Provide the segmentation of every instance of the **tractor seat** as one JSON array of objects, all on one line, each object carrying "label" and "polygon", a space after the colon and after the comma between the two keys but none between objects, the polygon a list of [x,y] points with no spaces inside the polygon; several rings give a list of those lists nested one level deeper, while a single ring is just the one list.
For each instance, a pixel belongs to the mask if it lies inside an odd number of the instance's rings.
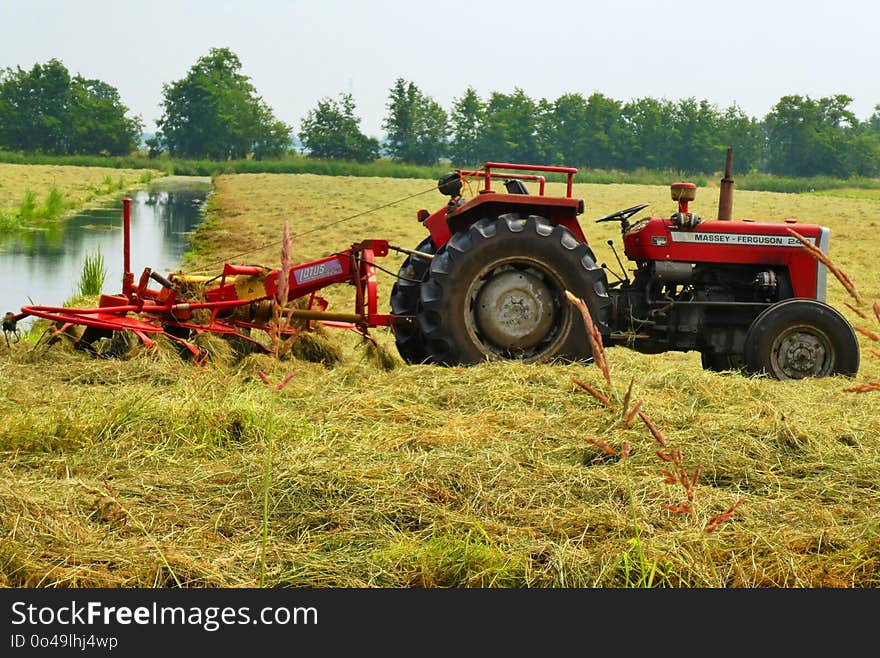
[{"label": "tractor seat", "polygon": [[513,194],[529,194],[528,190],[522,181],[517,179],[513,179],[504,181],[504,185],[508,193]]}]

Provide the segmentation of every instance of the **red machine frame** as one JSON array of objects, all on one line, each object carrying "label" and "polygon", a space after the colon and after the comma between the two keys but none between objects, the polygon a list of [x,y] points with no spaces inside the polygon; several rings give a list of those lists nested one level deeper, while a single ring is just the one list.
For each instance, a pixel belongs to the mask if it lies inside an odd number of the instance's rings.
[{"label": "red machine frame", "polygon": [[[149,268],[145,269],[136,285],[130,267],[130,197],[123,198],[123,269],[122,294],[112,295],[101,294],[98,308],[74,308],[34,305],[25,306],[12,319],[17,322],[31,315],[55,322],[54,333],[65,332],[75,325],[91,328],[100,336],[115,331],[132,331],[147,347],[155,344],[151,336],[163,335],[183,345],[195,356],[201,356],[201,350],[179,334],[212,332],[228,336],[238,336],[255,344],[267,352],[273,352],[271,348],[249,336],[249,330],[269,331],[269,322],[237,317],[232,312],[238,308],[277,298],[280,271],[258,266],[225,264],[222,273],[208,281],[219,280],[219,285],[205,288],[204,301],[180,300],[174,281],[185,281],[186,277],[171,275],[169,280]],[[365,334],[370,327],[389,326],[393,321],[393,315],[379,313],[375,258],[388,256],[390,246],[386,240],[366,240],[324,258],[291,267],[289,272],[287,302],[309,297],[306,308],[284,308],[287,317],[320,322],[332,326],[353,329]],[[355,287],[355,308],[353,313],[326,312],[327,302],[316,294],[318,290],[335,283],[349,283]],[[245,297],[239,294],[238,277],[253,278]],[[193,312],[202,309],[210,310],[210,321],[194,322]],[[295,335],[298,330],[294,328],[281,328],[282,335]],[[150,281],[160,283],[160,289],[149,288]]]},{"label": "red machine frame", "polygon": [[[540,214],[570,230],[578,240],[586,243],[587,240],[576,217],[584,211],[583,199],[573,198],[573,176],[579,169],[567,167],[530,165],[494,162],[486,162],[481,170],[456,170],[461,177],[483,178],[483,186],[473,197],[466,201],[459,199],[453,200],[454,207],[444,206],[424,219],[424,225],[430,232],[434,243],[438,249],[448,241],[453,233],[466,227],[480,217],[516,210],[523,212]],[[535,181],[539,183],[539,193],[535,195],[512,194],[498,192],[492,188],[492,179]],[[546,180],[543,175],[502,172],[497,170],[526,171],[565,174],[567,178],[566,185],[566,195],[562,197],[545,196]]]}]

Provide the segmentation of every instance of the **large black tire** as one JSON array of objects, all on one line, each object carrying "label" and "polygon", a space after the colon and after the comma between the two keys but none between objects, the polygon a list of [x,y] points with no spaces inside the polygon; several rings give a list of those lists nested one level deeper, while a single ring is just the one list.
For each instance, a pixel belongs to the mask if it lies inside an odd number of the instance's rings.
[{"label": "large black tire", "polygon": [[716,372],[735,371],[742,371],[744,364],[742,354],[734,353],[723,353],[719,354],[705,351],[701,353],[701,362],[704,370]]},{"label": "large black tire", "polygon": [[448,365],[473,364],[487,360],[518,359],[528,362],[589,359],[592,355],[581,313],[565,297],[566,289],[584,300],[601,332],[606,333],[611,302],[607,294],[607,279],[588,246],[578,241],[570,231],[541,217],[506,214],[496,218],[484,218],[451,239],[431,262],[429,274],[421,286],[420,327],[426,339],[425,346],[436,363]]},{"label": "large black tire", "polygon": [[753,322],[746,335],[744,357],[747,372],[751,374],[768,374],[778,379],[797,379],[838,375],[853,376],[857,373],[860,361],[860,352],[857,338],[850,324],[837,310],[819,301],[810,299],[790,299],[778,303],[764,310]]},{"label": "large black tire", "polygon": [[[431,261],[411,254],[403,262],[399,270],[398,277],[392,288],[390,300],[391,313],[398,318],[392,326],[392,330],[399,355],[408,363],[413,364],[430,362],[432,357],[425,346],[425,338],[419,326],[417,315],[421,308],[420,297],[421,283],[429,271]],[[437,251],[433,240],[430,236],[421,242],[414,251],[433,255]]]}]

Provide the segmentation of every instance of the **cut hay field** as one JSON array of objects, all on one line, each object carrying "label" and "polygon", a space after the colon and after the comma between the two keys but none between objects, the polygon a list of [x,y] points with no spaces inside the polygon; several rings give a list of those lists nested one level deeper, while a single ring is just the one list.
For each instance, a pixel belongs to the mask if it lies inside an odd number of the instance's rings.
[{"label": "cut hay field", "polygon": [[0,214],[13,217],[18,213],[27,193],[32,193],[37,207],[45,203],[50,191],[54,189],[61,194],[63,201],[62,211],[76,211],[88,204],[134,187],[148,180],[163,175],[160,171],[137,169],[120,169],[109,167],[86,167],[55,165],[29,165],[0,163]]},{"label": "cut hay field", "polygon": [[[62,347],[0,349],[0,584],[32,587],[843,587],[880,587],[880,393],[845,393],[847,387],[880,379],[880,346],[861,333],[862,369],[854,381],[840,378],[787,382],[702,371],[698,354],[643,355],[618,347],[606,353],[617,399],[623,400],[629,383],[666,448],[639,419],[627,425],[618,401],[609,410],[571,381],[606,386],[597,366],[490,363],[469,368],[402,365],[387,371],[375,365],[352,332],[327,333],[343,358],[333,365],[252,355],[239,359],[220,347],[204,369],[181,361],[170,350],[134,348],[124,360],[96,360]],[[283,224],[291,226],[294,261],[305,261],[375,236],[412,249],[426,234],[414,217],[420,206],[433,210],[446,202],[430,181],[258,174],[219,177],[184,271],[213,270],[224,260],[277,265]],[[737,191],[733,215],[771,221],[792,217],[831,227],[831,257],[848,273],[866,300],[880,299],[880,245],[869,237],[880,222],[880,199]],[[601,261],[615,262],[604,241],[619,238],[615,225],[591,223],[598,216],[645,201],[657,216],[674,211],[667,187],[629,185],[577,185],[587,209],[581,221]],[[829,276],[829,300],[855,324],[880,332],[868,307],[865,321],[843,305],[854,300]],[[691,209],[709,218],[717,207],[717,188],[700,188]],[[345,286],[327,293],[333,311],[351,310],[351,289]],[[676,461],[687,475],[687,485],[664,482]],[[321,227],[420,192],[424,194],[338,224]],[[273,384],[294,373],[282,391],[263,383],[261,369]],[[393,277],[381,274],[384,311]],[[390,333],[375,329],[376,340],[393,351]],[[693,514],[673,512],[691,493]],[[384,265],[396,272],[401,256],[393,256]],[[737,505],[712,533],[713,521]]]}]

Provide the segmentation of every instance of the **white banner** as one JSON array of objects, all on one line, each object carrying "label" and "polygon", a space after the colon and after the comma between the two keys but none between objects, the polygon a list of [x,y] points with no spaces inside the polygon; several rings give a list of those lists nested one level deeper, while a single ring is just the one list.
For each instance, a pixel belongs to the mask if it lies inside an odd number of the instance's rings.
[{"label": "white banner", "polygon": [[[732,233],[720,233],[700,231],[685,232],[681,231],[671,231],[672,242],[711,244],[738,246],[771,247],[802,247],[801,242],[793,236],[787,235],[748,234]],[[805,240],[811,244],[815,244],[815,239],[805,237]]]}]

